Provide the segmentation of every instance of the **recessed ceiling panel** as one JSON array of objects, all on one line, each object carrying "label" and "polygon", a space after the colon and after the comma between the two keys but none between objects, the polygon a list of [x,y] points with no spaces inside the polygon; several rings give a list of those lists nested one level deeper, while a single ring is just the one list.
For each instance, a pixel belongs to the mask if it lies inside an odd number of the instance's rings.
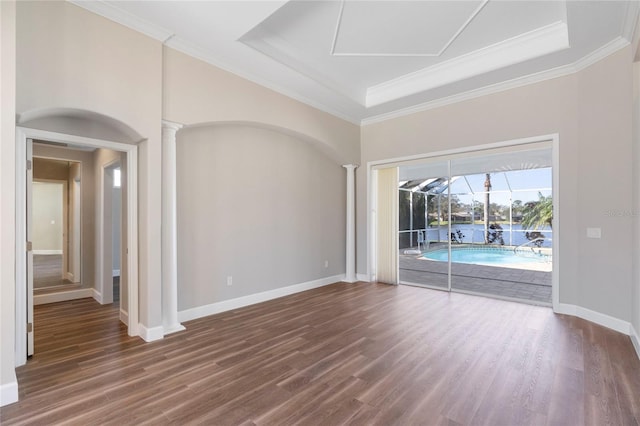
[{"label": "recessed ceiling panel", "polygon": [[336,115],[357,122],[373,122],[401,114],[454,102],[474,96],[574,72],[630,44],[640,9],[638,0],[571,1],[429,0],[300,0],[164,1],[68,0],[75,4],[149,35],[166,45]]},{"label": "recessed ceiling panel", "polygon": [[461,1],[353,1],[343,1],[337,24],[332,53],[336,55],[349,56],[440,56],[480,11],[489,0]]}]

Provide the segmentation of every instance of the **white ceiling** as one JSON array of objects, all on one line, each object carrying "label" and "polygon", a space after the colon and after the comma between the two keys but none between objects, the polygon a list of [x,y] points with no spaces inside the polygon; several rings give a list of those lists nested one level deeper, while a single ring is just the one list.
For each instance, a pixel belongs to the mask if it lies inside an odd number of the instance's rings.
[{"label": "white ceiling", "polygon": [[616,1],[508,1],[486,0],[454,1],[355,1],[93,1],[71,0],[76,4],[149,35],[172,47],[355,123],[367,123],[577,71],[630,43],[640,7],[640,0]]}]

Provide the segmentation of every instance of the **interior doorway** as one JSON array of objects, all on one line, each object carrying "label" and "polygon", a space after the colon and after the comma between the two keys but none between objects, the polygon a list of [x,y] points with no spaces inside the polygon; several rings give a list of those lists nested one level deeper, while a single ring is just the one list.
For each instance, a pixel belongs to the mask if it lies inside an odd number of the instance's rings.
[{"label": "interior doorway", "polygon": [[[34,264],[34,304],[48,303],[82,297],[91,297],[90,291],[83,290],[81,274],[82,255],[81,242],[81,162],[64,159],[33,156],[32,217],[33,232],[32,237]],[[40,144],[35,144],[34,149],[38,149]]]},{"label": "interior doorway", "polygon": [[[33,166],[33,140],[43,141],[66,147],[83,147],[91,151],[100,149],[123,152],[123,168],[126,172],[126,221],[126,237],[123,241],[126,257],[135,260],[123,262],[127,277],[126,304],[121,303],[121,309],[126,309],[126,315],[120,317],[126,321],[129,335],[138,335],[138,293],[137,250],[138,245],[137,224],[137,146],[121,143],[33,129],[16,127],[16,136],[17,175],[16,184],[16,314],[16,366],[23,365],[33,350],[33,254],[31,236],[33,228],[31,223]],[[95,258],[95,263],[99,263],[106,251],[104,233],[98,231]],[[92,284],[91,293],[101,303],[100,294],[105,295],[105,284],[98,280]],[[109,261],[109,289],[113,288],[113,264]],[[103,186],[98,186],[97,199],[104,200]],[[71,250],[86,252],[78,243]],[[72,182],[69,187],[78,188],[78,182]],[[82,197],[71,197],[72,200],[82,200]],[[76,264],[71,269],[83,269]],[[109,243],[108,249],[111,254],[112,247]],[[82,238],[70,240],[78,242]]]}]

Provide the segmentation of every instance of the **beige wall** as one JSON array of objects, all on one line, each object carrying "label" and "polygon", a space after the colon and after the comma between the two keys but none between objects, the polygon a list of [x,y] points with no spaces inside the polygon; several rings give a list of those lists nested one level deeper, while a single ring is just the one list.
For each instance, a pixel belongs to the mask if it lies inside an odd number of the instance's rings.
[{"label": "beige wall", "polygon": [[165,70],[164,79],[164,119],[188,125],[204,123],[234,122],[249,123],[259,123],[288,131],[315,144],[318,149],[342,164],[358,162],[360,155],[359,139],[360,133],[359,126],[350,123],[232,74],[170,48],[165,48],[164,55]]},{"label": "beige wall", "polygon": [[[162,43],[66,2],[54,1],[50,2],[19,2],[17,9],[17,113],[23,116],[44,109],[54,114],[62,107],[95,112],[116,120],[131,128],[145,139],[139,146],[139,260],[140,322],[148,328],[161,326],[161,283],[160,264],[161,188],[161,146],[160,141],[162,110]],[[113,140],[114,134],[98,122],[65,117],[57,117],[51,120],[40,120],[30,126]],[[85,276],[94,276],[94,269],[83,271]],[[135,142],[120,138],[120,142]]]},{"label": "beige wall", "polygon": [[[120,152],[107,149],[96,149],[93,153],[93,157],[94,167],[93,171],[95,183],[93,189],[96,198],[94,223],[96,236],[100,233],[103,226],[111,227],[113,208],[111,204],[113,192],[112,185],[112,174],[107,174],[104,169],[113,167],[121,164],[124,154]],[[100,282],[100,274],[104,274],[104,280],[112,280],[112,258],[113,252],[111,249],[113,242],[113,233],[102,233],[104,240],[102,244],[109,249],[103,253],[100,245],[100,240],[96,237],[94,249],[98,256],[96,260],[95,280],[96,284]],[[98,198],[103,190],[102,185],[104,185],[105,200]],[[105,201],[109,204],[105,206],[102,201]],[[122,240],[127,241],[126,234]],[[100,270],[101,265],[105,270]],[[123,303],[122,307],[127,307]],[[116,244],[120,244],[119,240]]]},{"label": "beige wall", "polygon": [[121,188],[114,188],[112,192],[112,270],[120,270],[121,237],[120,233],[122,214],[122,206],[121,199],[122,193]]},{"label": "beige wall", "polygon": [[61,183],[45,182],[34,182],[32,193],[33,206],[32,215],[33,232],[32,236],[33,248],[35,252],[44,250],[49,251],[56,251],[62,254],[63,246],[63,198],[65,194],[64,189],[65,184]]},{"label": "beige wall", "polygon": [[[579,73],[578,102],[578,151],[576,152],[578,184],[577,191],[577,208],[579,213],[576,217],[578,230],[575,246],[568,246],[577,250],[578,268],[576,279],[578,297],[572,303],[631,322],[632,318],[631,305],[633,258],[633,218],[630,213],[633,207],[633,188],[632,174],[633,166],[632,119],[633,91],[631,47],[621,51]],[[586,238],[586,227],[602,227],[602,240]]]},{"label": "beige wall", "polygon": [[[179,311],[190,308],[345,273],[345,218],[346,172],[336,161],[322,154],[311,144],[277,131],[245,126],[212,126],[181,130],[178,135],[177,193],[178,197],[178,253]],[[233,276],[233,286],[227,286],[227,276]],[[330,267],[323,267],[326,259]]]},{"label": "beige wall", "polygon": [[[2,202],[0,206],[0,406],[17,399],[17,384],[15,370],[15,204],[10,202]],[[15,47],[16,5],[13,0],[0,1],[0,188],[3,199],[15,200],[15,66],[16,56]]]},{"label": "beige wall", "polygon": [[[631,181],[631,51],[627,48],[576,74],[482,97],[362,127],[362,166],[371,161],[447,150],[554,133],[559,133],[559,171],[560,192],[558,202],[561,212],[560,237],[560,302],[574,304],[627,321],[631,321],[631,219],[607,217],[605,210],[625,210],[631,207],[632,188]],[[357,174],[358,194],[358,273],[366,273],[366,167],[360,167]],[[602,240],[586,239],[586,226],[602,228]]]}]

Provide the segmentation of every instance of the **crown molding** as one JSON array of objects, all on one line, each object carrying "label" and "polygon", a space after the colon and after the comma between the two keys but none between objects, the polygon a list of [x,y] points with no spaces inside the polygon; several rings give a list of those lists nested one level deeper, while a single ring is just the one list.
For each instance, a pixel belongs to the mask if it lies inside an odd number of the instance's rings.
[{"label": "crown molding", "polygon": [[130,13],[101,0],[93,0],[89,1],[83,0],[65,0],[70,3],[134,30],[159,41],[163,42],[173,35],[173,32],[155,24],[153,24]]},{"label": "crown molding", "polygon": [[139,18],[117,7],[100,0],[87,1],[79,0],[66,0],[66,1],[131,29],[137,31],[163,43],[169,47],[255,83],[324,112],[342,119],[356,125],[360,123],[360,119],[345,114],[332,108],[261,78],[233,67],[201,48],[174,36],[173,32]]},{"label": "crown molding", "polygon": [[367,90],[366,101],[366,107],[371,107],[438,87],[539,57],[568,48],[569,44],[568,28],[565,22],[559,21],[554,23],[469,53],[371,87]]},{"label": "crown molding", "polygon": [[[420,112],[535,83],[575,73],[603,59],[609,55],[629,45],[633,38],[638,38],[639,34],[634,34],[636,26],[640,24],[640,2],[631,1],[627,6],[626,18],[622,28],[622,36],[617,38],[573,63],[560,67],[472,90],[386,113],[360,119],[313,100],[254,75],[230,66],[214,55],[190,43],[173,36],[172,32],[160,26],[148,22],[102,0],[87,1],[83,0],[65,0],[70,3],[134,30],[161,42],[167,46],[212,65],[324,112],[356,125],[367,125]],[[502,43],[513,41],[511,39]]]},{"label": "crown molding", "polygon": [[583,57],[574,63],[575,72],[580,71],[590,66],[623,48],[631,44],[628,40],[622,37],[618,37],[599,48]]},{"label": "crown molding", "polygon": [[626,39],[618,37],[575,62],[567,65],[498,83],[446,97],[386,113],[365,118],[359,123],[363,126],[380,122],[456,103],[528,85],[576,73],[618,51],[624,48],[630,44]]},{"label": "crown molding", "polygon": [[166,46],[174,49],[195,58],[247,80],[300,102],[319,110],[342,119],[356,125],[360,125],[360,120],[354,117],[349,116],[343,113],[318,102],[303,96],[291,90],[284,88],[258,76],[230,66],[204,49],[198,47],[177,37],[173,37],[165,43]]},{"label": "crown molding", "polygon": [[361,120],[361,125],[368,125],[408,115],[453,104],[512,89],[571,74],[575,72],[572,64],[561,67],[494,84],[446,97],[437,99],[413,106],[378,115],[372,116]]}]

